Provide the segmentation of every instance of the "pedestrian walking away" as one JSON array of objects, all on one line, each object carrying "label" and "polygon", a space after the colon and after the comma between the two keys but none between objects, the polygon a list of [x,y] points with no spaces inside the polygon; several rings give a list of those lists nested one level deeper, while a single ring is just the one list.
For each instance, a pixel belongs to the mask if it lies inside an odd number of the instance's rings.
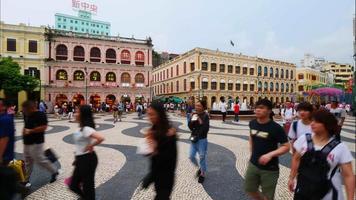
[{"label": "pedestrian walking away", "polygon": [[162,103],[156,102],[152,102],[147,111],[147,115],[152,126],[146,134],[146,138],[148,138],[148,143],[153,152],[150,155],[150,159],[151,163],[149,172],[143,180],[142,185],[143,188],[147,188],[152,183],[154,183],[156,193],[155,200],[169,200],[173,189],[175,178],[175,174],[177,159],[177,144],[176,131],[171,125],[169,121],[164,107]]},{"label": "pedestrian walking away", "polygon": [[329,111],[335,116],[338,121],[337,128],[335,135],[336,139],[341,140],[341,130],[347,114],[345,109],[341,107],[337,106],[339,105],[338,101],[335,100],[331,102],[330,109]]},{"label": "pedestrian walking away", "polygon": [[[272,107],[272,102],[266,99],[262,99],[257,102],[255,112],[257,118],[249,122],[250,134],[249,142],[250,144],[251,155],[245,176],[245,190],[250,197],[255,200],[274,200],[275,191],[279,176],[279,162],[278,157],[288,152],[290,145],[286,134],[281,126],[277,123],[269,118]],[[262,193],[259,192],[259,186],[262,190]]]},{"label": "pedestrian walking away", "polygon": [[240,108],[239,103],[240,102],[236,101],[234,107],[233,106],[235,117],[234,119],[236,123],[237,122],[239,121],[239,114]]},{"label": "pedestrian walking away", "polygon": [[90,106],[84,105],[79,108],[79,112],[76,113],[76,120],[79,124],[80,129],[73,134],[73,138],[75,143],[75,154],[74,169],[71,182],[69,186],[71,190],[77,194],[82,198],[86,200],[95,200],[95,173],[98,162],[97,156],[94,150],[94,146],[100,144],[104,139],[102,135],[98,133],[95,129],[95,125],[93,115]]},{"label": "pedestrian walking away", "polygon": [[[209,129],[209,115],[205,112],[206,108],[206,101],[198,101],[195,105],[195,110],[196,112],[192,114],[192,117],[188,125],[190,130],[192,131],[190,138],[191,144],[189,157],[192,163],[199,168],[196,174],[199,183],[203,183],[205,179],[207,168],[206,158],[207,154],[208,142],[207,137]],[[199,158],[199,165],[196,159],[196,155],[198,152]]]},{"label": "pedestrian walking away", "polygon": [[318,110],[313,115],[313,120],[311,124],[312,134],[308,133],[298,138],[294,143],[294,147],[296,151],[293,156],[292,161],[291,170],[288,183],[289,190],[295,192],[294,197],[295,200],[313,200],[317,199],[326,200],[344,200],[343,184],[344,184],[347,197],[347,200],[354,200],[355,186],[355,182],[352,164],[353,157],[346,144],[345,144],[335,137],[335,132],[338,128],[338,121],[332,114],[326,110]]},{"label": "pedestrian walking away", "polygon": [[58,171],[54,165],[45,157],[44,152],[45,131],[47,127],[48,122],[46,114],[38,110],[35,102],[29,100],[24,102],[22,106],[23,107],[24,119],[23,137],[24,147],[24,156],[26,169],[26,173],[27,177],[26,178],[27,186],[31,185],[29,182],[33,168],[34,163],[38,164],[44,168],[52,174],[50,182],[51,183],[57,180]]},{"label": "pedestrian walking away", "polygon": [[220,110],[222,114],[222,121],[225,122],[227,112],[226,108],[227,110],[227,105],[225,101],[226,100],[222,98],[220,102]]}]

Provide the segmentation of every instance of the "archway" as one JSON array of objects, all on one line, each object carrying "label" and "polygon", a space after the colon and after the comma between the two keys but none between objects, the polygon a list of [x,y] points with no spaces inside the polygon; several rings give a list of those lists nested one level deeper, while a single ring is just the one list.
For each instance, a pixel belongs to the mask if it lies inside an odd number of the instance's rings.
[{"label": "archway", "polygon": [[74,105],[76,105],[76,106],[84,104],[85,98],[84,100],[84,96],[80,94],[77,94],[73,96],[73,100],[72,100]]},{"label": "archway", "polygon": [[68,99],[66,95],[62,94],[58,94],[56,97],[55,102],[56,100],[56,105],[57,103],[60,107],[63,103],[68,102]]},{"label": "archway", "polygon": [[281,97],[281,103],[284,103],[284,97]]},{"label": "archway", "polygon": [[214,103],[216,102],[216,98],[217,97],[213,96],[211,98],[211,106],[210,104],[212,110],[213,108],[214,110]]},{"label": "archway", "polygon": [[251,106],[254,105],[254,97],[250,97],[250,104]]},{"label": "archway", "polygon": [[110,94],[106,96],[106,105],[107,103],[110,107],[111,109],[111,106],[115,103],[116,97],[114,95]]},{"label": "archway", "polygon": [[101,99],[99,95],[95,94],[96,95],[92,95],[90,96],[90,100],[89,102],[92,106],[94,108],[98,108],[100,107]]}]

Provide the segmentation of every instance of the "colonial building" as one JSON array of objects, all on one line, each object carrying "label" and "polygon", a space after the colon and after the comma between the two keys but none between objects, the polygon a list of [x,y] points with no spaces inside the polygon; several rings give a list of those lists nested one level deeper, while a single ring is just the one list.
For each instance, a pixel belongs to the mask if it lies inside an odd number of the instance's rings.
[{"label": "colonial building", "polygon": [[90,103],[96,106],[103,102],[111,104],[117,101],[134,101],[139,99],[149,101],[151,97],[149,86],[151,74],[150,73],[152,66],[152,43],[150,38],[146,39],[140,39],[106,36],[99,36],[69,32],[48,30],[47,36],[49,40],[48,43],[48,62],[46,62],[46,99],[55,103],[67,102],[71,101],[78,104],[82,102]]},{"label": "colonial building", "polygon": [[333,79],[333,74],[328,72],[323,72],[319,70],[311,68],[312,67],[301,67],[296,69],[297,73],[297,78],[296,76],[297,82],[297,90],[301,95],[301,93],[309,91],[315,87],[315,86],[319,86],[324,85],[324,86],[334,84],[331,82]]},{"label": "colonial building", "polygon": [[343,85],[347,84],[345,83],[351,79],[352,79],[353,75],[354,68],[352,65],[348,64],[342,64],[334,62],[329,62],[323,65],[323,71],[328,72],[334,73],[335,77],[335,84]]},{"label": "colonial building", "polygon": [[211,50],[200,48],[195,48],[153,69],[152,75],[153,83],[152,84],[154,95],[159,96],[176,96],[184,99],[193,98],[202,98],[207,100],[209,108],[222,97],[226,99],[245,101],[249,104],[253,104],[260,98],[267,98],[276,103],[288,100],[294,100],[294,96],[296,84],[295,78],[296,70],[296,66],[290,63],[262,58]]},{"label": "colonial building", "polygon": [[[18,25],[10,24],[5,24],[4,22],[0,22],[0,57],[11,57],[20,65],[21,69],[21,73],[33,76],[41,80],[45,79],[44,69],[45,63],[44,64],[45,54],[45,40],[44,36],[45,28],[41,27],[28,26],[22,23]],[[31,99],[39,100],[44,98],[43,81],[40,81],[41,85],[33,92],[29,94]],[[18,94],[18,105],[20,105],[28,98],[26,92],[23,91]]]}]

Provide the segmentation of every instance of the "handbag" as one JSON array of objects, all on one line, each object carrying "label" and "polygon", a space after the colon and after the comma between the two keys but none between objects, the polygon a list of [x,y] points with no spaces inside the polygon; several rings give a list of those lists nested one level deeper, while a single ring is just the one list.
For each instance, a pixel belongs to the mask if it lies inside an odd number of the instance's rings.
[{"label": "handbag", "polygon": [[49,149],[45,150],[44,153],[48,160],[49,160],[53,163],[57,162],[58,161],[58,157],[55,153],[50,147]]},{"label": "handbag", "polygon": [[199,138],[197,135],[191,135],[189,139],[192,143],[194,143],[198,142]]}]

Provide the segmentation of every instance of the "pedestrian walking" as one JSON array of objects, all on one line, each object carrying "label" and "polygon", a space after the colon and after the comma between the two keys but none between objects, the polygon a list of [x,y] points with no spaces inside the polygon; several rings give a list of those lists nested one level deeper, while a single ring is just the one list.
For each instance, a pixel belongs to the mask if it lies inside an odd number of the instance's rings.
[{"label": "pedestrian walking", "polygon": [[[199,183],[203,183],[205,179],[207,168],[206,158],[207,154],[208,142],[207,137],[209,129],[209,115],[205,112],[206,108],[206,101],[198,101],[195,105],[195,110],[196,112],[192,114],[192,117],[188,125],[189,128],[192,132],[190,138],[191,144],[189,157],[191,161],[194,165],[199,167],[199,168],[196,174]],[[196,157],[197,152],[199,156],[199,165],[196,158]]]},{"label": "pedestrian walking", "polygon": [[0,165],[4,165],[7,166],[9,162],[13,160],[14,158],[14,149],[15,135],[14,118],[12,114],[8,114],[7,111],[7,107],[4,99],[0,98]]},{"label": "pedestrian walking", "polygon": [[[288,152],[290,145],[286,134],[281,126],[277,123],[269,118],[270,113],[272,110],[272,102],[266,99],[261,99],[256,104],[255,114],[257,118],[249,122],[250,134],[249,142],[250,144],[251,155],[245,176],[245,190],[252,199],[261,200],[273,200],[274,198],[275,191],[279,176],[279,162],[278,157]],[[261,185],[262,193],[258,192]]]},{"label": "pedestrian walking", "polygon": [[188,125],[191,118],[191,115],[193,111],[193,103],[191,99],[189,99],[186,107],[186,113],[187,123]]},{"label": "pedestrian walking", "polygon": [[169,200],[171,193],[173,189],[175,178],[175,174],[177,159],[177,144],[176,131],[171,125],[169,121],[164,107],[162,103],[156,102],[152,102],[147,111],[147,115],[149,120],[152,124],[152,126],[146,134],[146,138],[148,138],[148,142],[153,152],[150,156],[151,165],[150,166],[150,171],[147,176],[143,179],[142,186],[143,188],[147,188],[151,183],[154,183],[156,193],[155,200]]},{"label": "pedestrian walking", "polygon": [[122,120],[122,115],[124,111],[125,107],[124,109],[125,105],[120,101],[117,107],[118,107],[118,116],[120,123]]},{"label": "pedestrian walking", "polygon": [[143,115],[143,106],[141,102],[139,102],[136,107],[136,111],[138,114],[138,118],[141,119],[142,119]]},{"label": "pedestrian walking", "polygon": [[240,108],[239,103],[240,102],[236,101],[233,108],[234,109],[235,119],[234,117],[235,122],[238,122],[239,120],[239,114]]},{"label": "pedestrian walking", "polygon": [[347,146],[335,137],[335,132],[338,128],[338,121],[331,113],[325,110],[319,110],[314,113],[311,125],[312,131],[313,134],[305,134],[298,138],[294,143],[294,147],[297,151],[293,156],[291,170],[288,183],[289,190],[295,192],[294,197],[295,200],[344,200],[342,186],[344,182],[347,199],[350,200],[354,200],[355,186],[355,182],[352,165],[353,158],[350,151]]},{"label": "pedestrian walking", "polygon": [[72,103],[73,102],[69,102],[68,107],[67,105],[68,118],[69,122],[73,116],[74,112],[74,107]]},{"label": "pedestrian walking", "polygon": [[225,122],[227,111],[227,105],[225,101],[226,100],[222,98],[220,102],[220,105],[219,105],[221,113],[222,113],[222,121]]},{"label": "pedestrian walking", "polygon": [[117,122],[119,117],[118,118],[118,113],[119,111],[117,105],[114,104],[112,107],[113,112],[113,116],[114,120],[113,118],[113,124],[115,124]]},{"label": "pedestrian walking", "polygon": [[30,182],[29,182],[33,168],[34,163],[38,164],[44,168],[52,174],[51,176],[50,183],[52,183],[57,180],[58,171],[54,165],[45,157],[44,152],[45,131],[47,128],[48,122],[46,114],[38,110],[35,102],[29,100],[24,102],[22,106],[23,107],[24,119],[23,139],[24,145],[24,155],[26,170],[26,176],[27,174],[26,180],[27,186],[31,186]]},{"label": "pedestrian walking", "polygon": [[331,103],[329,111],[335,116],[338,122],[337,125],[337,130],[334,131],[336,131],[335,134],[336,139],[341,140],[341,133],[342,127],[346,117],[346,113],[347,114],[345,109],[341,107],[339,107],[339,104],[337,100],[335,100]]},{"label": "pedestrian walking", "polygon": [[295,109],[294,108],[292,103],[288,101],[285,104],[285,109],[284,107],[281,111],[281,115],[283,120],[283,127],[285,131],[286,134],[290,133],[289,132],[290,127],[294,119],[296,118],[297,114]]},{"label": "pedestrian walking", "polygon": [[46,105],[42,99],[39,104],[39,111],[45,113],[46,113],[47,106]]},{"label": "pedestrian walking", "polygon": [[71,190],[77,194],[82,198],[86,200],[95,200],[95,173],[98,162],[97,156],[94,150],[94,146],[100,144],[104,139],[102,135],[98,133],[95,129],[95,125],[93,115],[90,106],[84,105],[79,108],[79,112],[76,113],[76,120],[79,124],[80,129],[73,134],[73,138],[75,143],[75,154],[74,169],[70,186],[69,186]]}]

